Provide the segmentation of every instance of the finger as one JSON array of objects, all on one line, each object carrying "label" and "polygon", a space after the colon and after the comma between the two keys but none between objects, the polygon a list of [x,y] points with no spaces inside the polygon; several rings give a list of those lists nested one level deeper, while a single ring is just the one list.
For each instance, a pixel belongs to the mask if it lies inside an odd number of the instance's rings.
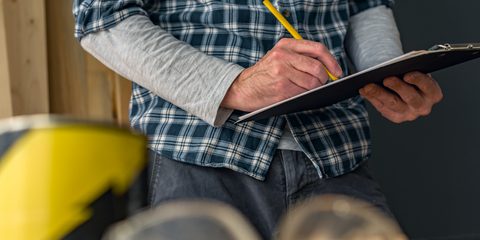
[{"label": "finger", "polygon": [[[271,50],[269,54],[268,60],[265,60],[265,64],[262,65],[264,70],[269,74],[272,79],[276,79],[285,78],[294,83],[305,90],[309,90],[317,87],[323,85],[319,78],[299,70],[292,66],[289,62],[293,61],[288,59],[296,58],[295,55],[300,55],[284,49],[278,48]],[[307,57],[303,56],[302,60],[305,61]]]},{"label": "finger", "polygon": [[413,85],[417,87],[426,98],[432,102],[435,103],[439,102],[443,97],[443,94],[441,89],[437,82],[430,76],[427,75],[419,72],[413,72],[406,74],[404,77],[405,82],[406,82]]},{"label": "finger", "polygon": [[280,92],[281,93],[277,95],[277,102],[280,101],[282,101],[289,98],[297,95],[306,91],[303,87],[297,86],[299,85],[290,80],[286,80],[288,81],[285,81],[282,88]]},{"label": "finger", "polygon": [[[295,90],[296,93],[304,92],[313,88],[320,86],[321,84],[319,80],[311,75],[298,70],[294,68],[285,62],[275,62],[271,67],[271,69],[268,69],[266,72],[269,76],[270,79],[274,80],[275,84],[274,95],[284,96],[285,95],[291,95],[287,92],[291,89]],[[297,87],[289,86],[291,85],[295,85]]]},{"label": "finger", "polygon": [[405,113],[409,110],[408,107],[405,102],[404,102],[395,94],[393,94],[389,92],[383,88],[375,84],[368,84],[368,85],[364,87],[363,92],[364,95],[370,97],[374,97],[383,103],[386,107],[395,112],[400,113]]},{"label": "finger", "polygon": [[377,99],[372,95],[368,95],[364,92],[366,91],[365,88],[361,88],[359,92],[361,96],[362,96],[370,102],[374,107],[377,111],[382,112],[385,107],[383,103]]},{"label": "finger", "polygon": [[419,93],[417,89],[411,85],[403,81],[396,77],[391,77],[384,80],[384,85],[398,94],[403,101],[409,106],[416,110],[424,108],[426,104],[423,96]]},{"label": "finger", "polygon": [[367,96],[362,94],[363,91],[361,89],[360,93],[364,98],[368,100],[377,111],[381,113],[382,116],[395,123],[401,123],[407,120],[411,120],[412,121],[416,118],[413,116],[408,116],[411,118],[407,119],[406,120],[405,115],[401,114],[390,109],[386,107],[383,103],[383,102],[372,96]]},{"label": "finger", "polygon": [[[262,98],[265,103],[262,107],[284,100],[297,95],[306,91],[307,90],[297,85],[291,81],[288,77],[284,76],[276,76],[269,74],[265,80],[270,79],[274,81],[267,83],[268,87],[266,92],[263,88],[260,88],[260,91],[255,92],[255,94]],[[261,82],[267,82],[266,80]]]},{"label": "finger", "polygon": [[340,66],[333,55],[329,51],[326,46],[320,43],[306,40],[283,39],[278,43],[280,47],[286,48],[301,54],[306,55],[317,59],[334,75],[338,77],[342,76],[343,74],[342,70]]},{"label": "finger", "polygon": [[290,81],[296,85],[306,90],[310,90],[318,87],[323,85],[322,81],[316,77],[302,71],[300,71],[291,66],[288,66],[286,71],[284,76],[290,80],[288,81]]},{"label": "finger", "polygon": [[328,80],[328,76],[322,63],[316,59],[310,57],[295,53],[293,53],[287,61],[293,68],[311,75],[315,77],[321,85],[325,84]]}]

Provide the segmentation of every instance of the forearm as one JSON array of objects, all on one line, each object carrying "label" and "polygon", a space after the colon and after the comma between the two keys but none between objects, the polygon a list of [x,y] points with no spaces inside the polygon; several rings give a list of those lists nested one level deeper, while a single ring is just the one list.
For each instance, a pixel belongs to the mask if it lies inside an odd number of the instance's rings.
[{"label": "forearm", "polygon": [[352,61],[358,70],[363,70],[403,54],[403,52],[399,33],[391,9],[384,6],[379,6],[364,11],[357,14],[351,18],[345,43],[347,51]]},{"label": "forearm", "polygon": [[123,21],[113,28],[88,35],[81,39],[81,44],[86,50],[109,67],[120,74],[188,112],[202,119],[212,125],[218,126],[223,124],[230,115],[232,110],[221,108],[220,104],[233,81],[243,69],[239,66],[205,54],[185,43],[178,40],[154,24],[146,16],[133,16]]}]

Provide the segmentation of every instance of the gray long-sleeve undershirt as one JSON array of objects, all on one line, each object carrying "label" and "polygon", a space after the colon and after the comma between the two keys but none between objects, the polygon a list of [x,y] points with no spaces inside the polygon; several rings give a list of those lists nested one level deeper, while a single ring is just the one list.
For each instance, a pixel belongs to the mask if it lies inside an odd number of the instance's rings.
[{"label": "gray long-sleeve undershirt", "polygon": [[[230,86],[243,69],[241,66],[205,54],[185,43],[178,40],[158,26],[153,24],[148,17],[139,15],[130,17],[111,29],[87,35],[80,41],[83,48],[113,70],[168,101],[214,126],[221,126],[233,111],[219,106]],[[345,44],[349,55],[357,70],[362,70],[402,54],[402,49],[398,31],[391,10],[384,6],[380,6],[361,12],[351,18]],[[280,139],[279,149],[301,150],[288,129]]]}]

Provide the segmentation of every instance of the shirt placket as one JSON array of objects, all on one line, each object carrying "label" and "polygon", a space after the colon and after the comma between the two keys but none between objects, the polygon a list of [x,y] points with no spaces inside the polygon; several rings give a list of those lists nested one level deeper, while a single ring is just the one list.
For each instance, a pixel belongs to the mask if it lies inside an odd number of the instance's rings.
[{"label": "shirt placket", "polygon": [[[277,34],[276,35],[277,37],[276,42],[277,42],[281,39],[286,37],[288,34],[286,30],[279,21],[275,20],[277,21],[276,28],[275,30]],[[281,12],[283,16],[283,11],[284,7],[281,7],[285,5],[282,0],[273,0],[275,1],[271,1],[273,6],[280,12]],[[274,16],[272,15],[270,16],[274,18]],[[271,14],[270,12],[269,14]]]},{"label": "shirt placket", "polygon": [[[295,10],[292,6],[294,5],[289,1],[291,0],[277,0],[274,5],[278,10],[293,27],[298,31],[298,22],[296,18],[296,15]],[[285,38],[285,37],[289,38],[293,38],[293,37],[279,22],[279,24],[281,28],[281,37],[279,38]]]}]

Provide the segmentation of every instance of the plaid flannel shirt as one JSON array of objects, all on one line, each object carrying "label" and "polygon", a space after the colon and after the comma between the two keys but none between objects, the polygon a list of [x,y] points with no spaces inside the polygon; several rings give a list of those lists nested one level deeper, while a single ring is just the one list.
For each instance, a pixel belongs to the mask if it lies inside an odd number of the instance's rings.
[{"label": "plaid flannel shirt", "polygon": [[[233,124],[241,112],[234,112],[230,118],[222,127],[215,128],[138,85],[134,84],[131,102],[131,125],[147,135],[149,139],[149,148],[170,159],[204,166],[229,168],[260,180],[264,179],[286,124],[291,128],[294,137],[304,152],[313,163],[322,178],[334,177],[351,171],[369,157],[371,149],[368,116],[362,99],[358,96],[325,108],[296,113],[240,124]],[[110,0],[74,0],[74,14],[76,21],[75,36],[80,39],[87,34],[110,28],[132,15],[140,14],[148,16],[152,21],[180,40],[186,42],[207,54],[247,67],[253,65],[282,38],[290,36],[275,18],[263,5],[261,0]],[[380,5],[392,6],[394,0],[278,0],[272,2],[280,11],[286,13],[288,19],[304,38],[325,44],[336,58],[343,69],[344,73],[348,73],[344,44],[349,18],[360,11]]]}]

